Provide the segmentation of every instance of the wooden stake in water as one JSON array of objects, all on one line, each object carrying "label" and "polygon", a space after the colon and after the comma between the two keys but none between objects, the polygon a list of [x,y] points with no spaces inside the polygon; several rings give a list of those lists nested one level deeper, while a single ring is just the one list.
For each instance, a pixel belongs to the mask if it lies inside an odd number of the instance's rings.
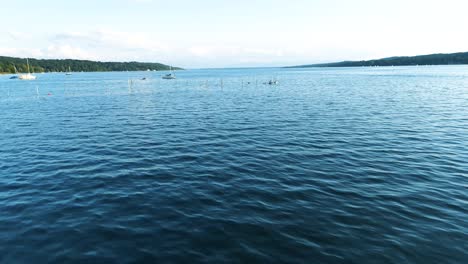
[{"label": "wooden stake in water", "polygon": [[128,86],[129,92],[131,95],[132,91],[133,81],[129,79],[128,82]]}]

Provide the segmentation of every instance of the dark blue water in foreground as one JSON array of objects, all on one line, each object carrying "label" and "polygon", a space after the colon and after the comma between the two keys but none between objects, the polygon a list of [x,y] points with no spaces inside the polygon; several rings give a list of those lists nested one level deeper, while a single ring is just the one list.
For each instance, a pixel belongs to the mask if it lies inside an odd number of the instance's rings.
[{"label": "dark blue water in foreground", "polygon": [[[35,82],[23,82],[0,75],[0,263],[52,263],[163,262],[188,263],[468,263],[468,66],[418,67],[331,69],[307,69],[199,70],[181,72],[177,81],[160,80],[161,73],[77,73],[68,77],[61,74],[40,74]],[[269,86],[261,84],[271,78],[279,78],[280,86]],[[134,78],[133,88],[128,86],[128,78]]]}]

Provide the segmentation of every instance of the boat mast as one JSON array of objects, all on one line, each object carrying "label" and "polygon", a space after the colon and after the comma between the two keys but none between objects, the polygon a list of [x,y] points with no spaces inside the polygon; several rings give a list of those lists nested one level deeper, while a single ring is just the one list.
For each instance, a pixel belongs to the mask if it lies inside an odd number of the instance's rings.
[{"label": "boat mast", "polygon": [[30,74],[30,70],[29,61],[27,57],[27,64],[28,74]]}]

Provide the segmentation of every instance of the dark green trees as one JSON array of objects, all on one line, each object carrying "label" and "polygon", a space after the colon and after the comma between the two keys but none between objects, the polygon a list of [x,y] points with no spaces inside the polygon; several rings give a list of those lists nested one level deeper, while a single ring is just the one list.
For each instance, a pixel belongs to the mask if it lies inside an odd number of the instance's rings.
[{"label": "dark green trees", "polygon": [[[61,60],[47,60],[29,59],[31,70],[33,72],[65,72],[69,70],[69,68],[73,71],[77,72],[110,71],[137,71],[154,70],[158,71],[165,70],[169,70],[170,66],[159,63],[126,62],[101,62],[82,60],[73,60],[69,59]],[[15,73],[14,67],[15,65],[19,72],[27,72],[27,68],[26,59],[0,56],[0,73]],[[180,70],[180,68],[173,68],[176,70]]]}]

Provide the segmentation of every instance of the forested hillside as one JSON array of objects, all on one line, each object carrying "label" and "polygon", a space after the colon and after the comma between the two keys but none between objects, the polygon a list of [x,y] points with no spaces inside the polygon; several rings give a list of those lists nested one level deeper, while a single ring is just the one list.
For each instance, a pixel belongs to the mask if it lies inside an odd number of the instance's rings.
[{"label": "forested hillside", "polygon": [[295,67],[351,67],[374,66],[395,66],[430,65],[453,65],[468,64],[468,52],[462,52],[464,53],[441,54],[436,54],[426,55],[407,57],[392,57],[374,60],[360,61],[346,61],[333,63],[317,64],[294,66]]},{"label": "forested hillside", "polygon": [[[137,71],[154,70],[159,71],[164,70],[168,70],[170,66],[159,63],[128,62],[105,62],[82,60],[78,60],[66,59],[62,60],[54,59],[29,59],[31,70],[31,72],[63,72],[68,71],[69,67],[73,72],[92,72],[115,71]],[[27,64],[26,59],[0,56],[0,73],[15,73],[15,66],[18,72],[27,72]],[[175,67],[172,69],[179,70],[180,68]]]}]

